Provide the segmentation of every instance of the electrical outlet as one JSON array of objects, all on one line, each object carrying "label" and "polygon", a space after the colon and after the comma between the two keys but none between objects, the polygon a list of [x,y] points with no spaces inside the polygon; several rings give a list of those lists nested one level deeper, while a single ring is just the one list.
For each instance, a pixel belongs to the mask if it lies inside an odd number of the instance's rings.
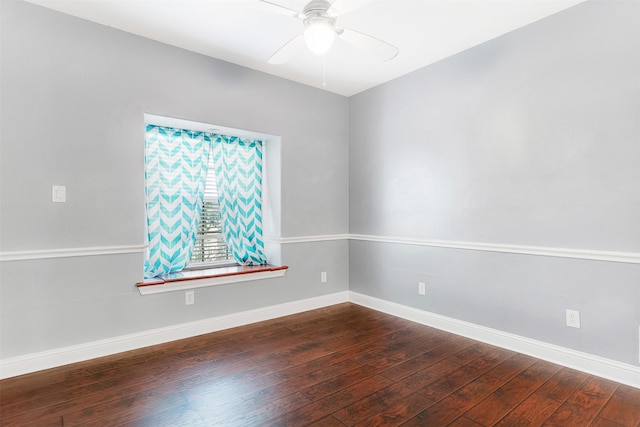
[{"label": "electrical outlet", "polygon": [[566,325],[570,327],[578,328],[582,327],[580,325],[580,312],[576,310],[572,310],[566,309]]},{"label": "electrical outlet", "polygon": [[326,283],[327,281],[327,272],[321,272],[321,281],[322,283]]},{"label": "electrical outlet", "polygon": [[425,295],[426,293],[426,284],[423,282],[419,282],[418,285],[418,293],[421,295]]},{"label": "electrical outlet", "polygon": [[195,297],[193,289],[185,292],[185,305],[193,305],[195,301]]}]

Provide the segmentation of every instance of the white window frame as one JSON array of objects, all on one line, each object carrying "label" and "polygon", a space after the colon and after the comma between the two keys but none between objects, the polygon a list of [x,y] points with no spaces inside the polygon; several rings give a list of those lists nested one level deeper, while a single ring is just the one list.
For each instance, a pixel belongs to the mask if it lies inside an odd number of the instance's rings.
[{"label": "white window frame", "polygon": [[[281,252],[280,204],[281,198],[281,137],[273,135],[175,118],[144,113],[144,123],[162,126],[194,130],[203,132],[233,135],[243,138],[260,140],[264,142],[263,159],[262,189],[263,197],[263,235],[265,243],[265,252],[271,265],[282,265]],[[156,286],[141,286],[137,288],[141,295],[146,295],[230,284],[281,277],[285,275],[286,268],[272,271],[262,271],[249,274],[231,275],[216,275],[216,268],[223,272],[225,268],[231,268],[216,263],[210,265],[191,266],[190,274],[195,275],[202,270],[203,278],[193,278],[183,281],[177,281]],[[212,270],[213,276],[207,277],[208,270]]]},{"label": "white window frame", "polygon": [[[263,152],[263,228],[267,254],[270,263],[280,264],[280,246],[277,242],[280,234],[279,223],[275,218],[279,218],[279,172],[276,179],[270,179],[271,184],[267,183],[268,155],[269,149],[277,149],[279,153],[280,138],[276,136],[252,131],[233,128],[201,122],[145,113],[144,118],[144,123],[160,126],[191,130],[215,134],[231,135],[246,139],[254,139],[263,141],[265,148]],[[236,261],[232,259],[228,261],[219,261],[207,263],[188,264],[184,270],[189,271],[212,269],[238,265]],[[279,169],[279,155],[274,158]],[[273,196],[275,196],[275,204],[271,205]]]}]

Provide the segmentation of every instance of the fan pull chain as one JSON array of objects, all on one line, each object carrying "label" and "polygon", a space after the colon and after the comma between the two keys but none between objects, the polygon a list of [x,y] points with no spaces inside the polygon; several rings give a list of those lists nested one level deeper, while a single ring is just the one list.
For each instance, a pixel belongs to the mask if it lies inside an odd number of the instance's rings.
[{"label": "fan pull chain", "polygon": [[326,87],[327,86],[326,79],[326,52],[323,56],[323,78],[322,87]]}]

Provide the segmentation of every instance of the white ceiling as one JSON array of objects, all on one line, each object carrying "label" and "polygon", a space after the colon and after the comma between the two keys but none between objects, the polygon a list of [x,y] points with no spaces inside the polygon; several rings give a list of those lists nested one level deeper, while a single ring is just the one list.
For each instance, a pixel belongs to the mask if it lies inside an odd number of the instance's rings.
[{"label": "white ceiling", "polygon": [[[344,0],[345,7],[358,6],[354,10],[338,17],[337,25],[372,35],[399,47],[400,53],[392,60],[384,62],[371,58],[339,39],[326,55],[326,90],[346,96],[350,96],[410,72],[582,2],[581,0]],[[268,64],[267,60],[278,48],[302,31],[302,22],[290,17],[273,13],[271,8],[258,0],[26,0],[36,4],[192,51],[315,87],[322,87],[324,58],[303,50],[281,65]],[[302,10],[308,0],[270,0],[297,10]]]}]

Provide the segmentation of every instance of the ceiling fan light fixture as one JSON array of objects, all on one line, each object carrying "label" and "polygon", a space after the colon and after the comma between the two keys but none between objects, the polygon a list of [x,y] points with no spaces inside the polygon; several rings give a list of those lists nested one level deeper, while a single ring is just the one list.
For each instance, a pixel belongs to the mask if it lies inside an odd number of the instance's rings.
[{"label": "ceiling fan light fixture", "polygon": [[331,22],[326,19],[318,18],[320,19],[315,19],[307,20],[305,23],[304,39],[307,46],[312,53],[320,55],[326,53],[331,47],[334,41],[336,34],[336,32]]}]

